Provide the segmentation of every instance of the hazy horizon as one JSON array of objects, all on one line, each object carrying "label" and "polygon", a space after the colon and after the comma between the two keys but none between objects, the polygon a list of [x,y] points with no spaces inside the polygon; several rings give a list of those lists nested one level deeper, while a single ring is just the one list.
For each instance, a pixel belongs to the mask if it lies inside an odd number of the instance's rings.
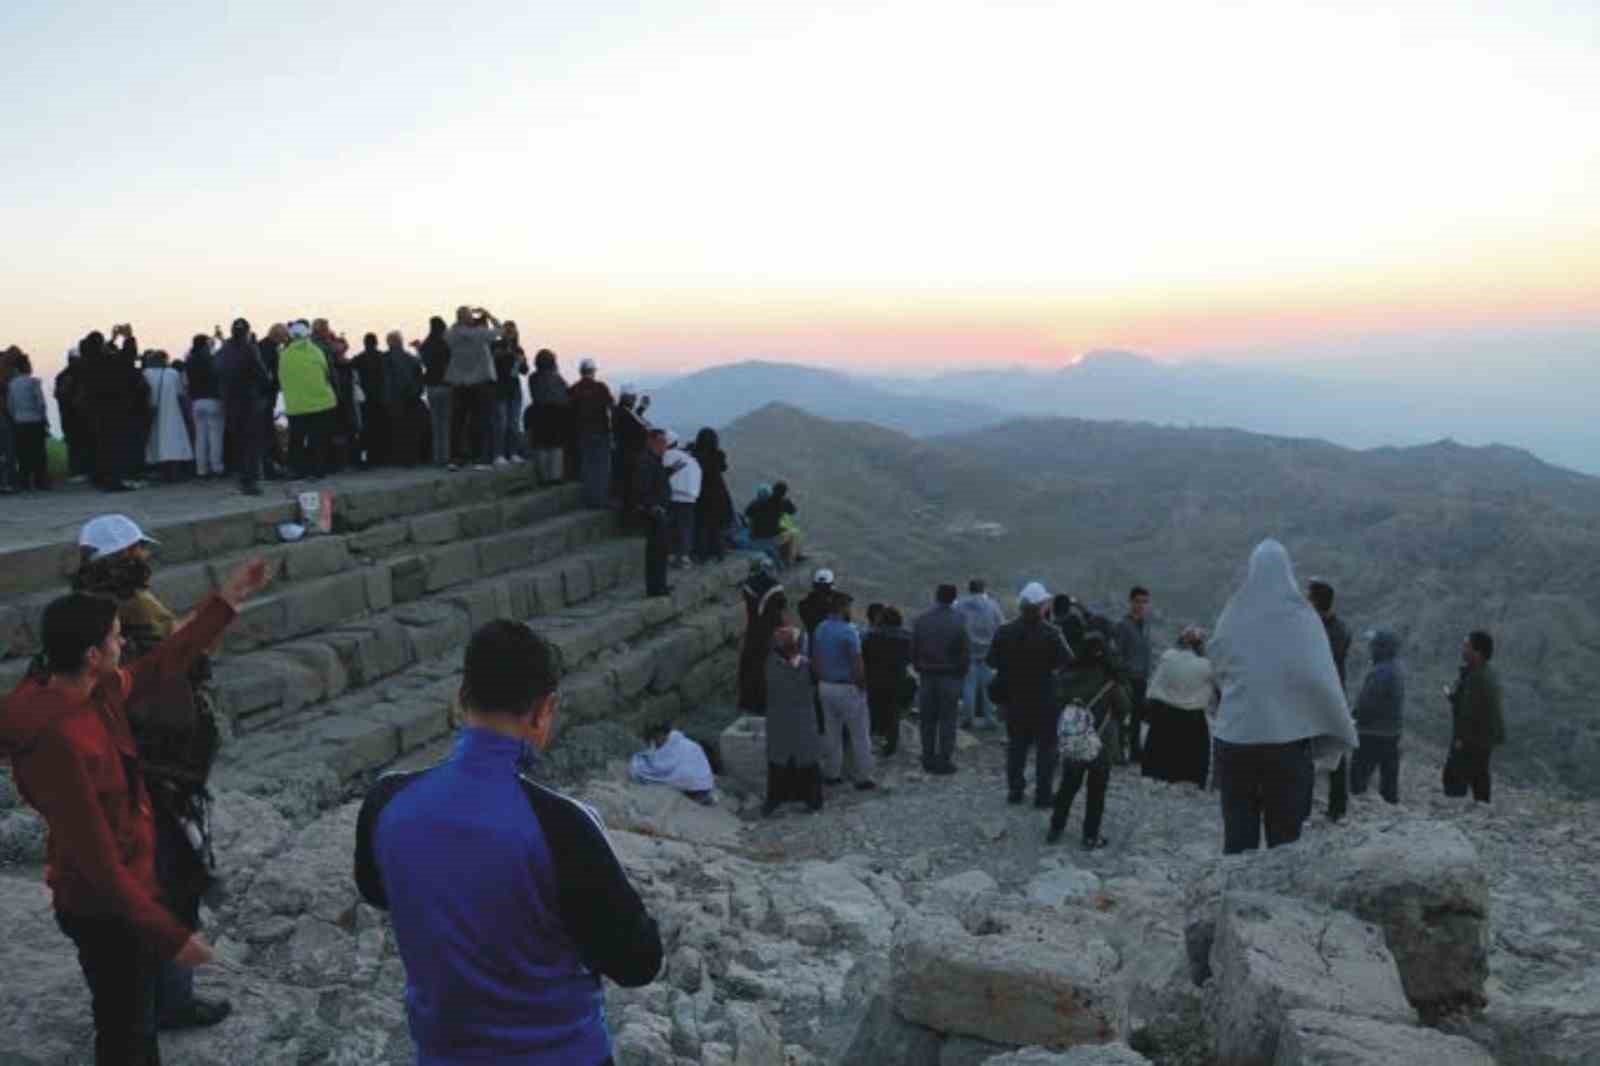
[{"label": "hazy horizon", "polygon": [[18,0],[0,9],[13,80],[28,100],[0,117],[11,164],[1,174],[0,344],[19,343],[48,374],[86,331],[131,319],[143,345],[181,354],[190,336],[242,314],[260,326],[284,316],[324,315],[352,337],[396,327],[417,336],[429,315],[474,302],[519,321],[526,342],[634,375],[675,373],[754,357],[912,377],[939,369],[1063,365],[1090,349],[1129,349],[1165,362],[1214,362],[1359,384],[1448,392],[1468,427],[1508,397],[1532,418],[1539,403],[1572,420],[1600,385],[1600,285],[1600,20],[1579,0],[1547,0],[1472,9],[1437,0],[1380,10],[1344,3],[1257,3],[1223,9],[1154,0],[1108,8],[890,0],[835,9],[686,3],[657,9],[607,0],[571,9],[477,0],[451,4],[293,1],[265,6]]}]

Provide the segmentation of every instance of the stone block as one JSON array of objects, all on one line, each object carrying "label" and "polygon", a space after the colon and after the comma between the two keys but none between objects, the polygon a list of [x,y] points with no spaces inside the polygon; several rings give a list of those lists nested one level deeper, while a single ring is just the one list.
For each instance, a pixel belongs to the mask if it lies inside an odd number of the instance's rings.
[{"label": "stone block", "polygon": [[[156,569],[151,578],[151,590],[161,602],[177,615],[182,615],[195,607],[214,590],[213,567],[203,563],[194,563],[181,566]],[[276,563],[276,559],[269,558],[269,567]]]},{"label": "stone block", "polygon": [[330,636],[348,634],[355,638],[353,654],[345,658],[349,671],[361,684],[368,684],[402,670],[412,661],[407,630],[391,617],[379,616],[358,627],[337,631]]},{"label": "stone block", "polygon": [[1484,865],[1472,844],[1456,825],[1428,819],[1407,819],[1369,828],[1354,828],[1313,846],[1277,848],[1263,854],[1220,859],[1190,888],[1188,898],[1190,952],[1197,978],[1203,979],[1207,947],[1222,886],[1275,893],[1326,903],[1382,927],[1410,1000],[1426,1018],[1458,1008],[1482,1006],[1488,971],[1488,889]]},{"label": "stone block", "polygon": [[373,611],[385,611],[394,604],[394,597],[391,571],[388,567],[380,565],[370,565],[361,569],[366,588],[366,599],[369,609]]},{"label": "stone block", "polygon": [[289,634],[287,597],[283,592],[253,599],[245,603],[224,635],[223,646],[227,652],[245,651],[274,643],[285,638]]},{"label": "stone block", "polygon": [[564,603],[570,606],[590,599],[594,594],[593,577],[587,564],[582,558],[566,561],[561,570]]},{"label": "stone block", "polygon": [[74,536],[73,543],[40,545],[36,547],[10,549],[0,555],[0,599],[10,600],[33,592],[64,588],[77,568],[79,555]]},{"label": "stone block", "polygon": [[396,604],[410,603],[420,599],[427,594],[427,564],[423,556],[409,555],[390,560],[382,566],[389,570],[392,602]]},{"label": "stone block", "polygon": [[1317,1010],[1296,1010],[1289,1012],[1282,1027],[1273,1066],[1395,1066],[1399,1064],[1436,1064],[1452,1066],[1495,1066],[1495,1060],[1488,1052],[1463,1037],[1447,1035],[1436,1030],[1393,1024]]},{"label": "stone block", "polygon": [[283,702],[285,679],[279,662],[265,657],[247,656],[228,660],[223,668],[217,671],[215,685],[220,711],[232,722]]},{"label": "stone block", "polygon": [[676,719],[686,707],[680,693],[674,692],[647,695],[632,702],[621,700],[622,725],[637,730],[646,725]]},{"label": "stone block", "polygon": [[588,721],[594,721],[609,717],[616,709],[616,697],[607,677],[603,675],[589,674],[576,679],[570,683],[563,681],[561,688],[561,706],[563,715],[572,724]]},{"label": "stone block", "polygon": [[532,553],[537,534],[523,529],[483,539],[477,543],[480,572],[486,576],[528,566],[533,562]]},{"label": "stone block", "polygon": [[623,568],[622,557],[614,552],[596,552],[590,559],[593,582],[596,592],[608,591],[619,586],[623,579]]},{"label": "stone block", "polygon": [[479,576],[477,546],[470,541],[437,547],[426,555],[426,591],[432,592],[474,580]]},{"label": "stone block", "polygon": [[1056,1051],[1039,1047],[1024,1048],[987,1058],[983,1066],[1151,1066],[1151,1061],[1125,1044],[1105,1044],[1084,1046],[1063,1051]]},{"label": "stone block", "polygon": [[686,704],[693,705],[721,699],[731,704],[735,695],[734,690],[737,673],[737,655],[730,651],[724,651],[701,661],[685,674],[679,686]]},{"label": "stone block", "polygon": [[409,534],[409,525],[403,522],[387,522],[358,532],[350,534],[346,538],[347,549],[353,554],[369,556],[381,556],[408,542]]},{"label": "stone block", "polygon": [[450,730],[449,720],[450,700],[417,699],[402,703],[377,705],[365,712],[366,716],[388,722],[396,729],[400,753],[412,751],[446,735]]},{"label": "stone block", "polygon": [[448,543],[456,540],[460,537],[458,517],[454,511],[444,511],[415,515],[409,521],[410,540],[417,545],[435,545]]},{"label": "stone block", "polygon": [[1097,912],[1073,910],[1043,913],[974,907],[963,921],[934,910],[906,915],[895,928],[891,953],[890,992],[895,1009],[905,1019],[942,1032],[1008,1044],[1036,1044],[1057,1047],[1114,1041],[1122,1025],[1118,986],[1119,955],[1111,945],[1108,920]]},{"label": "stone block", "polygon": [[[391,488],[345,490],[336,496],[334,511],[334,523],[336,531],[345,532],[367,529],[402,513],[413,497],[413,491],[401,492]],[[425,486],[418,486],[417,491],[425,490]]]},{"label": "stone block", "polygon": [[359,571],[351,571],[298,586],[293,586],[282,594],[287,606],[286,633],[296,636],[331,627],[363,616],[367,610],[367,588],[365,574]]},{"label": "stone block", "polygon": [[1216,1029],[1218,1066],[1273,1066],[1289,1011],[1298,1009],[1327,1010],[1404,1025],[1415,1018],[1380,928],[1323,905],[1274,895],[1230,890],[1222,898],[1211,955],[1213,982],[1209,1005]]},{"label": "stone block", "polygon": [[201,519],[190,523],[194,539],[195,555],[198,559],[252,547],[256,542],[256,516],[249,511]]},{"label": "stone block", "polygon": [[452,605],[466,614],[469,634],[488,622],[509,616],[508,598],[492,583],[481,583],[452,591],[439,597],[440,602]]},{"label": "stone block", "polygon": [[542,630],[542,635],[554,645],[558,652],[562,673],[569,674],[582,669],[589,659],[608,647],[613,634],[604,619],[571,620],[563,624],[550,626]]},{"label": "stone block", "polygon": [[649,648],[632,651],[613,660],[609,667],[618,695],[625,701],[634,699],[649,687],[657,669],[656,657]]},{"label": "stone block", "polygon": [[348,546],[342,537],[312,537],[295,545],[284,554],[286,577],[292,581],[304,581],[336,574],[350,566],[351,562]]},{"label": "stone block", "polygon": [[703,636],[700,631],[688,626],[681,626],[646,645],[656,666],[651,684],[652,689],[658,693],[678,686],[689,673],[702,661],[705,651]]},{"label": "stone block", "polygon": [[334,645],[326,640],[298,641],[277,646],[274,652],[298,664],[315,679],[315,696],[306,702],[315,702],[334,698],[349,688],[349,674]]},{"label": "stone block", "polygon": [[423,661],[437,657],[455,648],[465,645],[470,635],[465,614],[448,608],[436,605],[424,615],[401,620],[405,627],[412,661]]},{"label": "stone block", "polygon": [[392,762],[400,754],[398,730],[387,722],[356,716],[335,716],[317,721],[313,733],[322,761],[342,780],[348,780]]},{"label": "stone block", "polygon": [[1503,1063],[1545,1066],[1593,1066],[1600,1061],[1600,965],[1591,965],[1586,970],[1565,973],[1551,982],[1520,991],[1512,998],[1497,997],[1485,1013],[1489,1038]]},{"label": "stone block", "polygon": [[756,794],[764,794],[767,772],[766,717],[746,715],[736,720],[721,733],[719,743],[723,777],[737,783],[743,790]]},{"label": "stone block", "polygon": [[529,575],[527,579],[530,596],[530,609],[528,617],[551,614],[561,610],[564,604],[562,579],[559,569],[546,568]]},{"label": "stone block", "polygon": [[499,531],[504,528],[502,524],[502,510],[499,501],[462,508],[458,513],[458,525],[461,537],[465,538],[485,536]]}]

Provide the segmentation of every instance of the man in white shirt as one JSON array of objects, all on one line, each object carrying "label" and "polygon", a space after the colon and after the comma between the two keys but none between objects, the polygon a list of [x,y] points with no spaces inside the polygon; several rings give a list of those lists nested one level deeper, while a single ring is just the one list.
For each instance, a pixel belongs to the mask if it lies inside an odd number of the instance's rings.
[{"label": "man in white shirt", "polygon": [[956,607],[966,624],[971,650],[971,667],[966,675],[961,710],[961,727],[994,728],[997,724],[993,705],[988,697],[988,686],[993,674],[986,662],[995,635],[1004,623],[1004,616],[997,602],[986,593],[986,581],[976,578],[969,581],[969,593],[957,602]]},{"label": "man in white shirt", "polygon": [[669,472],[671,495],[669,514],[672,558],[668,561],[671,566],[682,568],[690,566],[694,532],[696,503],[701,491],[702,471],[698,462],[691,453],[683,448],[677,435],[669,430],[667,434],[667,450],[662,457],[663,464]]}]

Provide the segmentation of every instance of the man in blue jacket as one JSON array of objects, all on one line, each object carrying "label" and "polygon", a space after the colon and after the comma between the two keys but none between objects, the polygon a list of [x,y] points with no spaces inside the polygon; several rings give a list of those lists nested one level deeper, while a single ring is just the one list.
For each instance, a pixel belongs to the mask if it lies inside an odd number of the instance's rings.
[{"label": "man in blue jacket", "polygon": [[466,723],[448,760],[424,771],[384,775],[365,798],[358,823],[354,874],[363,899],[389,912],[406,971],[408,1019],[420,1066],[503,1063],[602,1066],[613,1062],[600,977],[634,988],[652,982],[662,965],[660,930],[630,883],[593,810],[534,780],[534,757],[551,739],[558,698],[556,658],[552,646],[520,622],[494,621],[477,630],[469,644],[460,696]]}]

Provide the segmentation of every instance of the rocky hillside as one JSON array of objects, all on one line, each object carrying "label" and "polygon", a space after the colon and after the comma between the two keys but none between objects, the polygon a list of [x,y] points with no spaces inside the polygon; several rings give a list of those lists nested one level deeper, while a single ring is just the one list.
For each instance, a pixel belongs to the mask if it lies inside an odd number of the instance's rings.
[{"label": "rocky hillside", "polygon": [[[1286,542],[1302,577],[1323,574],[1339,587],[1339,611],[1356,633],[1382,623],[1402,632],[1411,673],[1407,728],[1438,739],[1448,727],[1439,688],[1453,676],[1465,631],[1482,625],[1496,633],[1512,737],[1500,763],[1528,781],[1599,795],[1600,725],[1590,690],[1600,670],[1600,480],[1554,468],[1514,449],[1450,445],[1354,451],[1323,443],[1238,432],[1057,419],[1021,421],[958,436],[916,440],[870,425],[829,422],[776,405],[740,420],[727,433],[733,482],[742,499],[757,481],[787,476],[802,510],[802,524],[824,528],[853,585],[873,597],[921,605],[936,582],[985,574],[1003,597],[1034,577],[1114,611],[1135,581],[1154,588],[1158,625],[1169,636],[1184,622],[1212,623],[1240,576],[1252,545],[1268,534]],[[1366,666],[1359,646],[1350,663],[1353,690]]]}]

